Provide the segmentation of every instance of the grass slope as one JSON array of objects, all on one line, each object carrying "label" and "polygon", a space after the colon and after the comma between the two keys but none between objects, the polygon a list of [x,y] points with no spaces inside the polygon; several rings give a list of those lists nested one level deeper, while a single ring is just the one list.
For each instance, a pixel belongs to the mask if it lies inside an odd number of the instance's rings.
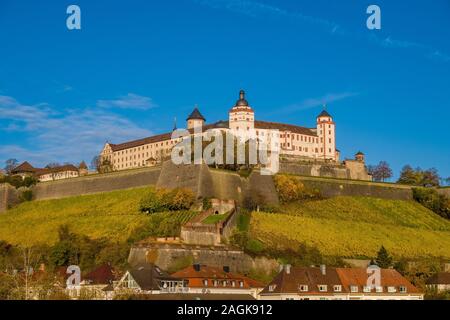
[{"label": "grass slope", "polygon": [[143,228],[151,228],[153,224],[164,222],[186,222],[196,213],[186,212],[160,213],[148,216],[139,212],[139,203],[142,197],[148,192],[149,188],[139,188],[92,195],[73,197],[64,199],[27,202],[0,215],[0,239],[15,244],[31,245],[40,243],[51,244],[57,240],[57,230],[60,225],[67,224],[73,232],[95,238],[103,238],[119,242],[126,241],[137,230]]},{"label": "grass slope", "polygon": [[441,256],[450,257],[450,221],[443,219],[431,211],[416,203],[411,201],[387,200],[362,197],[338,197],[331,199],[301,203],[290,204],[282,207],[277,214],[259,213],[253,213],[250,230],[252,237],[258,239],[268,247],[283,249],[288,248],[296,249],[301,242],[305,241],[310,244],[315,244],[325,255],[339,255],[349,257],[365,256],[374,257],[382,244],[393,254],[398,257]]}]

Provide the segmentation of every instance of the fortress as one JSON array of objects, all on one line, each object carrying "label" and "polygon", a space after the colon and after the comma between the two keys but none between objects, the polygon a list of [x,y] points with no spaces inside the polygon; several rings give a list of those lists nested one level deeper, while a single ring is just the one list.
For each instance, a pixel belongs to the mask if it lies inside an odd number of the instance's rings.
[{"label": "fortress", "polygon": [[[233,107],[228,111],[228,121],[220,121],[210,124],[206,124],[206,119],[196,107],[187,119],[187,128],[191,134],[195,131],[205,132],[210,129],[215,129],[225,132],[230,131],[236,136],[245,136],[250,132],[257,137],[268,139],[273,136],[279,143],[280,156],[294,157],[298,159],[311,160],[319,160],[332,163],[338,163],[340,155],[336,147],[336,140],[335,123],[331,115],[325,110],[318,115],[315,128],[308,128],[295,125],[261,121],[256,120],[255,112],[246,99],[245,93],[242,89],[239,94],[239,98]],[[172,132],[119,144],[106,143],[100,155],[101,160],[111,164],[112,170],[117,171],[143,167],[150,167],[162,162],[170,157],[171,151],[181,140],[181,138],[173,138]]]}]

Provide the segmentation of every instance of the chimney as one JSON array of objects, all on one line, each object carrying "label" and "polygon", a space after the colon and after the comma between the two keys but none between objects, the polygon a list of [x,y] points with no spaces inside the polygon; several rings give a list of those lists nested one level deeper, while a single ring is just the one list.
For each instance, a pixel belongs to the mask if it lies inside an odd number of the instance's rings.
[{"label": "chimney", "polygon": [[320,268],[321,274],[325,276],[326,274],[326,265],[320,265]]},{"label": "chimney", "polygon": [[198,272],[199,272],[201,268],[200,264],[194,264],[193,266],[195,271]]},{"label": "chimney", "polygon": [[229,273],[230,271],[230,267],[228,266],[223,266],[223,270],[225,273]]},{"label": "chimney", "polygon": [[288,263],[285,267],[286,274],[290,274],[291,270],[291,265],[289,264]]}]

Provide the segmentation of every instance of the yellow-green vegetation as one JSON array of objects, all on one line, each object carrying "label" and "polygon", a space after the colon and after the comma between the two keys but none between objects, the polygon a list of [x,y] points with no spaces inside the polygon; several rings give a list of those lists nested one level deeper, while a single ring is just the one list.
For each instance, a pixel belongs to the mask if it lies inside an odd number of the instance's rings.
[{"label": "yellow-green vegetation", "polygon": [[147,215],[140,212],[139,207],[142,198],[146,197],[153,190],[149,188],[140,188],[100,194],[82,196],[53,200],[37,201],[24,203],[0,215],[0,239],[13,244],[31,245],[38,244],[54,244],[58,239],[57,231],[60,225],[68,225],[71,231],[80,235],[85,235],[93,239],[104,238],[113,242],[122,242],[134,237],[137,233],[160,236],[169,235],[174,231],[174,227],[191,219],[196,213],[185,211],[180,211]]},{"label": "yellow-green vegetation", "polygon": [[226,219],[229,215],[230,214],[214,215],[214,214],[209,216],[202,221],[202,223],[207,224],[215,224],[222,221],[226,220]]},{"label": "yellow-green vegetation", "polygon": [[252,214],[250,233],[251,237],[262,242],[266,248],[281,249],[297,249],[302,241],[318,247],[324,255],[337,255],[351,257],[363,256],[374,257],[382,244],[396,257],[409,257],[436,256],[450,257],[450,222],[417,203],[412,201],[387,200],[363,197],[338,197],[325,200],[292,203],[284,205],[274,214],[261,212]]}]

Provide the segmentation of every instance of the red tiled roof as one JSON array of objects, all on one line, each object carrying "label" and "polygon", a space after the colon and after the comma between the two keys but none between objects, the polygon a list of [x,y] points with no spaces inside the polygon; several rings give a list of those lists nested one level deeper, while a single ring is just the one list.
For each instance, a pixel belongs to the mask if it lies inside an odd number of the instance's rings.
[{"label": "red tiled roof", "polygon": [[426,283],[432,285],[449,285],[450,283],[450,273],[448,272],[439,272],[441,273],[437,273],[428,279]]},{"label": "red tiled roof", "polygon": [[114,280],[116,280],[113,270],[111,266],[107,264],[106,264],[99,267],[87,274],[83,277],[83,280],[86,280],[90,282],[90,284],[108,284],[112,282]]},{"label": "red tiled roof", "polygon": [[259,121],[255,121],[255,128],[258,129],[267,129],[283,131],[289,131],[293,133],[312,136],[317,137],[317,134],[312,131],[312,129],[294,125],[286,124],[271,122]]},{"label": "red tiled roof", "polygon": [[[368,277],[367,270],[363,268],[337,268],[336,270],[341,280],[344,287],[348,288],[351,286],[358,286],[361,291],[362,287],[366,286]],[[397,287],[403,286],[407,288],[407,293],[419,293],[419,290],[413,285],[397,271],[393,269],[381,269],[381,287]]]},{"label": "red tiled roof", "polygon": [[13,174],[25,172],[26,173],[34,173],[37,169],[32,166],[29,162],[26,161],[24,162],[13,169],[12,172]]},{"label": "red tiled roof", "polygon": [[[362,268],[326,268],[326,273],[322,274],[321,269],[317,268],[291,267],[289,274],[284,270],[278,274],[276,278],[260,293],[264,295],[281,294],[290,294],[321,295],[345,293],[351,292],[351,286],[358,286],[358,293],[363,293],[363,287],[367,285],[368,274],[366,269]],[[390,287],[395,287],[399,293],[398,288],[402,286],[406,287],[408,293],[419,293],[421,292],[399,273],[393,269],[381,269],[381,286],[385,288]],[[327,291],[320,292],[318,286],[321,285],[327,285]],[[336,285],[341,285],[341,292],[335,292],[333,287]],[[304,292],[299,291],[302,285],[308,286],[308,290]],[[388,291],[384,288],[384,294]]]},{"label": "red tiled roof", "polygon": [[[262,283],[239,274],[229,272],[225,272],[223,268],[201,265],[199,271],[195,270],[195,267],[193,266],[188,267],[171,275],[176,278],[182,279],[189,280],[188,287],[214,287],[213,281],[220,281],[216,287],[220,287],[233,288],[231,281],[235,282],[234,288],[261,288],[265,286]],[[204,280],[208,280],[208,286],[204,286]],[[240,281],[244,282],[243,283],[243,287],[238,286]],[[227,284],[224,286],[222,281],[227,281]]]},{"label": "red tiled roof", "polygon": [[36,175],[40,176],[48,174],[55,173],[70,171],[78,172],[78,168],[77,168],[73,165],[65,165],[57,167],[51,168],[36,169]]},{"label": "red tiled roof", "polygon": [[[262,291],[262,294],[277,294],[283,293],[300,294],[300,286],[304,285],[309,287],[308,288],[307,294],[327,294],[333,293],[333,285],[341,285],[341,282],[335,268],[327,268],[325,274],[322,274],[320,268],[296,267],[291,267],[289,273],[284,270],[278,274],[276,278]],[[320,292],[318,285],[327,285],[327,292]],[[345,292],[343,287],[342,292]]]}]

